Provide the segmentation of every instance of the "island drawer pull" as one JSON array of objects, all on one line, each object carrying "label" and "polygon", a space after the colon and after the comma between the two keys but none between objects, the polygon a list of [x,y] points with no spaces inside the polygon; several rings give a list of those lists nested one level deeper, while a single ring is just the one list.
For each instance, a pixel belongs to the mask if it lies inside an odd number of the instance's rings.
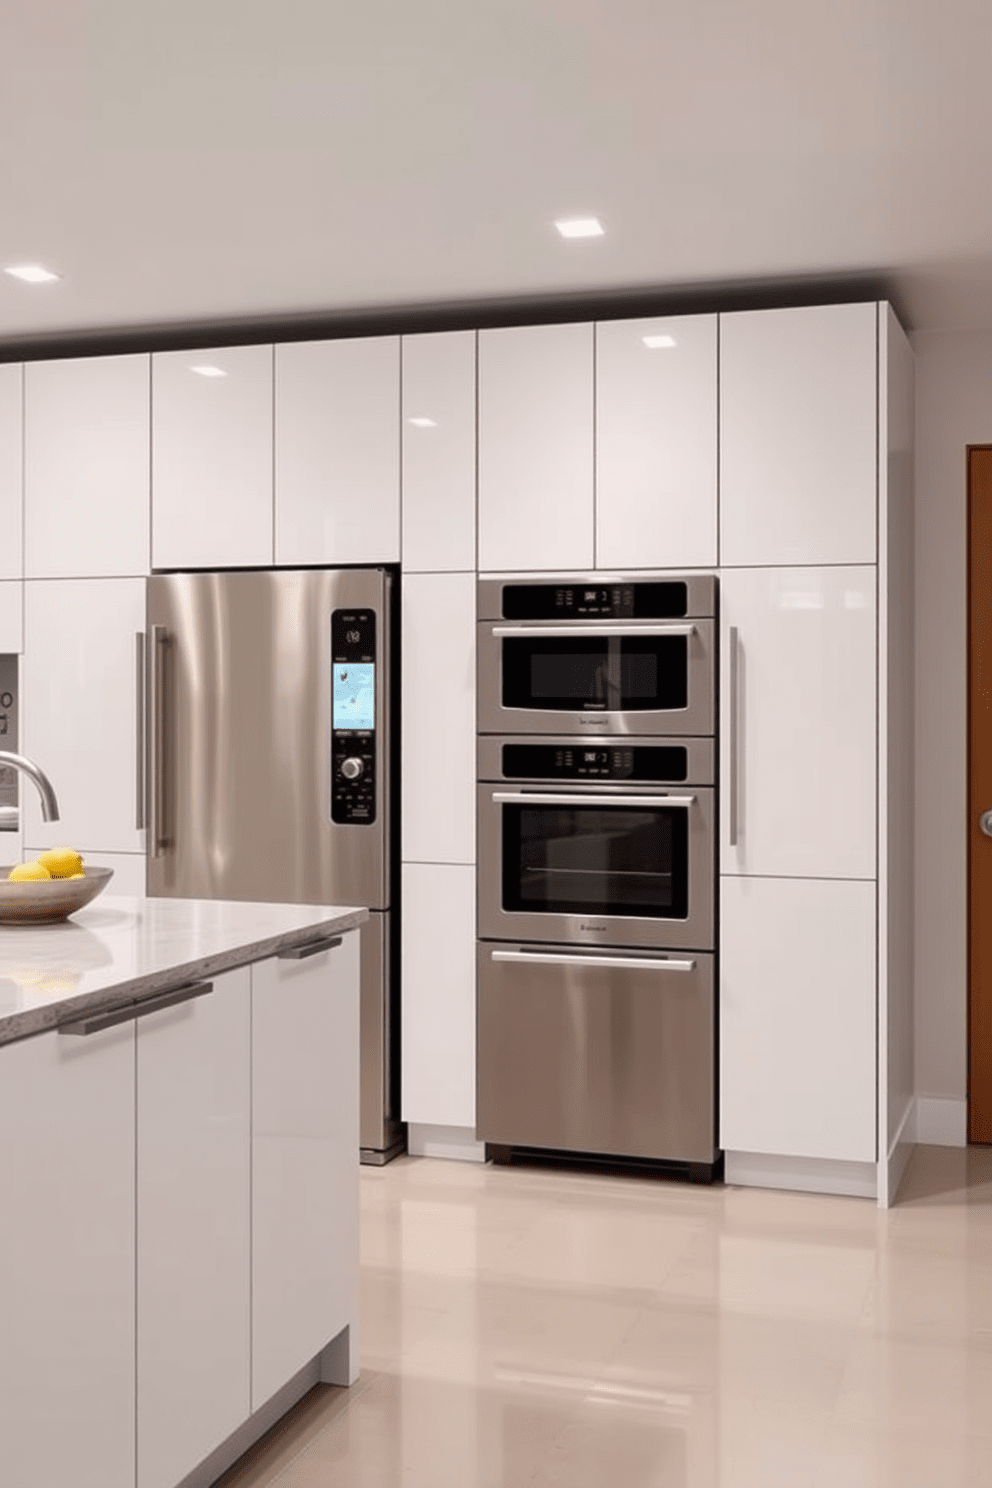
[{"label": "island drawer pull", "polygon": [[75,1036],[86,1036],[170,1008],[211,993],[215,983],[208,981],[191,984],[127,1006],[64,1023],[58,1026],[57,1031],[60,1035]]},{"label": "island drawer pull", "polygon": [[308,943],[305,945],[286,949],[278,953],[278,959],[285,960],[301,960],[335,948],[341,945],[343,941],[343,936],[336,937]]}]

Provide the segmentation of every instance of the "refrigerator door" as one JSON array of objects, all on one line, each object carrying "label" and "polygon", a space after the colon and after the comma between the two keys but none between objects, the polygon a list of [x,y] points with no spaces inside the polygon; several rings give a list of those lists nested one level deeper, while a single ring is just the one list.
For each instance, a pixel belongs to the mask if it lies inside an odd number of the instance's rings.
[{"label": "refrigerator door", "polygon": [[[389,907],[389,575],[381,570],[279,570],[158,575],[148,581],[149,895]],[[337,652],[356,615],[365,639],[374,631],[374,675],[367,663],[360,669],[369,692],[351,724],[366,733],[332,735],[334,705],[332,623]],[[351,820],[340,822],[342,794],[355,797]]]}]

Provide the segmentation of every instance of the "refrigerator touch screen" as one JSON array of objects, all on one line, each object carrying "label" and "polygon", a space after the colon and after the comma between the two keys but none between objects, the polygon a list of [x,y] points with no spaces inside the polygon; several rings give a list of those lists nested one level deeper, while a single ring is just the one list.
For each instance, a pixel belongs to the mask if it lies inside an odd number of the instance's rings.
[{"label": "refrigerator touch screen", "polygon": [[372,730],[375,725],[375,663],[360,663],[335,664],[333,676],[333,729],[338,730]]}]

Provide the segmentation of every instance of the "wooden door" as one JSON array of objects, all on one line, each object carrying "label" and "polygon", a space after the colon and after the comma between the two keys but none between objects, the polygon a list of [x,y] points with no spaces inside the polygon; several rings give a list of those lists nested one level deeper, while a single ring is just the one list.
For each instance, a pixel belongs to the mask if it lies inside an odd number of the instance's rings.
[{"label": "wooden door", "polygon": [[992,445],[968,447],[969,555],[969,635],[968,728],[969,750],[969,1059],[968,1139],[974,1143],[992,1143],[992,835],[986,835],[981,826],[982,814],[992,807],[992,580]]}]

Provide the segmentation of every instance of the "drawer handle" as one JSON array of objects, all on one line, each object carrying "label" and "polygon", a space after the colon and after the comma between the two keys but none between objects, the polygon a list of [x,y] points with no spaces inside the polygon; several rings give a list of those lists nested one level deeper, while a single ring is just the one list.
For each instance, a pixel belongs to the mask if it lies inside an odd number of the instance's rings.
[{"label": "drawer handle", "polygon": [[302,960],[340,946],[343,941],[342,935],[319,941],[312,942],[302,946],[289,948],[278,953],[278,960]]},{"label": "drawer handle", "polygon": [[498,949],[490,953],[493,961],[543,965],[557,965],[581,967],[585,969],[597,968],[618,969],[648,969],[661,971],[692,972],[696,966],[695,959],[665,959],[657,957],[613,956],[573,953],[536,952]]},{"label": "drawer handle", "polygon": [[155,1013],[209,994],[214,988],[213,982],[200,982],[183,987],[127,1006],[60,1024],[57,1029],[59,1035],[84,1037]]}]

